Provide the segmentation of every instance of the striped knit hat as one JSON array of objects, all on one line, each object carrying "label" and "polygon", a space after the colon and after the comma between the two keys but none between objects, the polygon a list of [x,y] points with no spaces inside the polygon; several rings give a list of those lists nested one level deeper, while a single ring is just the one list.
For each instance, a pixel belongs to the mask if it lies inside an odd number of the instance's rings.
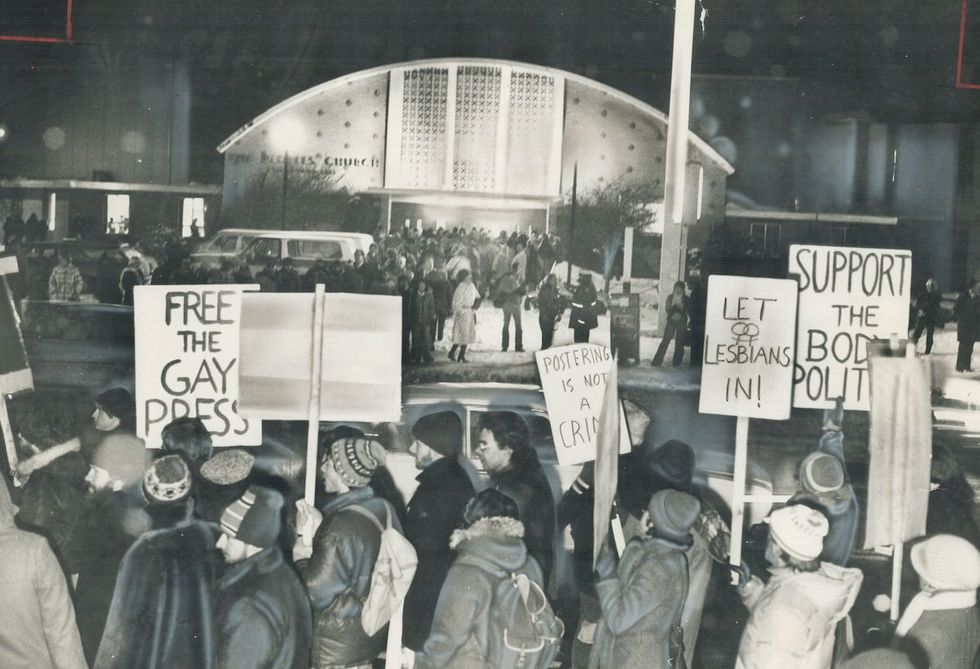
[{"label": "striped knit hat", "polygon": [[336,471],[345,484],[351,487],[362,487],[366,486],[376,470],[385,465],[385,451],[382,445],[376,441],[361,437],[340,439],[333,442],[330,448],[329,456]]},{"label": "striped knit hat", "polygon": [[278,539],[281,525],[280,512],[284,502],[282,495],[277,491],[259,486],[253,485],[240,498],[229,505],[223,512],[220,519],[220,524],[222,532],[249,545],[265,548],[275,545]]}]

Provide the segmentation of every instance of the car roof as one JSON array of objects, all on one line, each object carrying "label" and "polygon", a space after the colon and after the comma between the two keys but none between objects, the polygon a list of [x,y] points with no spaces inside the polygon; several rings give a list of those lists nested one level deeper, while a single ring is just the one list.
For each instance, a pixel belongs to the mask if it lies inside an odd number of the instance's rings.
[{"label": "car roof", "polygon": [[542,391],[538,386],[526,384],[492,383],[456,383],[444,382],[438,383],[405,386],[403,401],[404,405],[454,402],[468,406],[491,407],[495,405],[511,407],[516,406],[525,406],[530,409],[545,411],[546,405]]}]

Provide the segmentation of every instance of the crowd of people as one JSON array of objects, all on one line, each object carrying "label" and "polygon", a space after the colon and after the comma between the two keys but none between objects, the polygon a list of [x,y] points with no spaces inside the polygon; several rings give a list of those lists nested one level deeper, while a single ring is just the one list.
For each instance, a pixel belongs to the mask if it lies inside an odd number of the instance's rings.
[{"label": "crowd of people", "polygon": [[[0,483],[0,649],[4,666],[73,668],[195,667],[323,669],[369,668],[386,647],[386,632],[371,593],[379,584],[378,563],[392,561],[391,533],[408,538],[418,564],[405,596],[402,662],[425,669],[449,667],[544,668],[555,662],[577,669],[693,666],[699,648],[714,641],[700,633],[706,605],[719,595],[713,569],[727,570],[729,538],[723,503],[694,480],[698,457],[690,446],[677,440],[653,447],[638,436],[632,452],[620,457],[618,516],[627,542],[621,555],[607,541],[593,566],[594,469],[590,463],[556,503],[523,418],[506,410],[484,413],[475,429],[484,479],[462,452],[464,424],[453,410],[426,415],[410,426],[418,486],[406,505],[387,471],[385,440],[344,427],[323,432],[319,441],[316,500],[303,499],[298,474],[288,467],[260,466],[248,448],[215,449],[204,425],[194,417],[175,420],[164,429],[160,450],[148,450],[133,431],[133,398],[117,387],[98,394],[89,423],[80,429],[60,401],[40,394],[18,406],[15,417],[19,462]],[[765,568],[739,566],[737,591],[748,610],[735,662],[738,668],[871,667],[884,655],[893,667],[972,669],[980,642],[980,617],[976,602],[980,565],[972,492],[948,450],[938,449],[934,460],[928,536],[911,547],[910,562],[921,583],[887,645],[852,657],[846,623],[865,576],[851,562],[859,511],[843,458],[843,411],[827,411],[821,438],[799,465],[800,491],[766,520]],[[566,635],[554,598],[560,533],[570,529],[577,604]],[[650,418],[635,406],[627,415],[639,436]]]}]

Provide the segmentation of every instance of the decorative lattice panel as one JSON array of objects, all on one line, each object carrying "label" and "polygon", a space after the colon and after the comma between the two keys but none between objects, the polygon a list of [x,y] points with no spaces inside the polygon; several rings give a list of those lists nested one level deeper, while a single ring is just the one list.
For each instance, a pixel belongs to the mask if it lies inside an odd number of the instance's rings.
[{"label": "decorative lattice panel", "polygon": [[497,131],[501,105],[501,68],[482,66],[460,66],[457,72],[455,130],[455,153],[453,167],[453,186],[455,190],[489,192],[495,191],[495,148],[498,140]]},{"label": "decorative lattice panel", "polygon": [[550,164],[552,155],[553,129],[555,121],[555,77],[527,71],[514,70],[511,74],[510,83],[509,130],[509,149],[507,163],[507,188],[509,192],[541,194],[549,191]]},{"label": "decorative lattice panel", "polygon": [[448,71],[444,69],[422,68],[404,71],[400,156],[400,186],[410,188],[443,188],[448,137],[446,124]]}]

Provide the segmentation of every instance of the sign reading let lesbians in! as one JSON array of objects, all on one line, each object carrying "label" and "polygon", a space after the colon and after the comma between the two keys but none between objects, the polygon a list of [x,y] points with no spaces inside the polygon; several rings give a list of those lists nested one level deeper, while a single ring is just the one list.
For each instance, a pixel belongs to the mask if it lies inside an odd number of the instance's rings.
[{"label": "sign reading let lesbians in!", "polygon": [[148,447],[160,447],[160,432],[171,420],[189,416],[201,419],[216,446],[261,444],[261,421],[241,417],[238,406],[239,324],[243,290],[256,290],[258,286],[228,285],[202,286],[140,286],[135,289],[136,398],[138,435],[145,439]]},{"label": "sign reading let lesbians in!", "polygon": [[798,290],[796,281],[787,280],[715,275],[709,278],[708,284],[704,355],[699,408],[700,413],[780,420],[790,418],[795,327]]},{"label": "sign reading let lesbians in!", "polygon": [[798,276],[800,296],[800,317],[798,329],[795,380],[794,406],[802,408],[831,408],[837,396],[844,396],[846,409],[869,410],[868,344],[871,340],[906,336],[908,332],[912,254],[906,250],[898,250],[792,245],[789,254],[789,274]]}]

